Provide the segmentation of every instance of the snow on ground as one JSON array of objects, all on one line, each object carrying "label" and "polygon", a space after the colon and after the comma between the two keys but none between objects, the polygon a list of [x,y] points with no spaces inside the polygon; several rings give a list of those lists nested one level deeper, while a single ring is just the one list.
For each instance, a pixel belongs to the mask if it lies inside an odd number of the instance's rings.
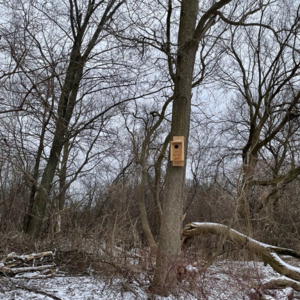
[{"label": "snow on ground", "polygon": [[[2,290],[0,294],[0,299],[11,300],[39,299],[48,300],[58,299],[67,300],[92,300],[105,299],[109,300],[120,299],[134,299],[136,295],[132,291],[135,292],[133,287],[131,292],[127,290],[126,286],[121,282],[116,281],[111,285],[104,281],[98,280],[91,277],[53,277],[55,278],[39,279],[5,279],[5,284],[2,280]],[[147,297],[140,289],[139,291],[141,299],[147,299]]]},{"label": "snow on ground", "polygon": [[[5,300],[51,300],[55,299],[66,300],[114,300],[123,299],[127,300],[140,299],[171,300],[180,299],[194,300],[198,299],[217,300],[250,300],[259,299],[257,290],[262,283],[269,279],[280,277],[268,266],[263,266],[263,263],[257,262],[248,262],[216,261],[208,270],[204,275],[198,276],[195,267],[190,266],[187,276],[178,286],[178,294],[164,298],[151,295],[147,293],[147,287],[150,283],[141,279],[139,283],[123,278],[112,278],[102,279],[90,276],[75,277],[71,277],[58,273],[55,277],[41,279],[35,278],[37,273],[26,274],[17,276],[12,278],[0,277],[0,299]],[[279,290],[270,290],[264,299],[276,299],[281,300],[300,299],[300,293],[295,292],[293,298],[289,298],[291,293],[291,288]]]}]

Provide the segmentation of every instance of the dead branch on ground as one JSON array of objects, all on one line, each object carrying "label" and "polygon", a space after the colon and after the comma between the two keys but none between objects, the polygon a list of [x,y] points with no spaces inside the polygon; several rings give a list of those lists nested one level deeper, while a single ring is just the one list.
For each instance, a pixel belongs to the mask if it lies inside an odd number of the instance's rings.
[{"label": "dead branch on ground", "polygon": [[38,271],[43,271],[43,274],[50,274],[52,275],[55,271],[55,264],[53,261],[53,251],[48,251],[46,252],[38,253],[34,253],[27,255],[17,255],[14,251],[6,256],[8,257],[3,258],[0,263],[0,273],[4,274],[8,276],[13,276],[19,273],[31,272]]},{"label": "dead branch on ground", "polygon": [[227,236],[227,239],[241,249],[244,249],[256,255],[262,259],[264,263],[268,264],[277,272],[285,277],[283,278],[275,279],[268,282],[263,285],[263,289],[290,287],[300,292],[300,268],[293,266],[282,259],[279,255],[289,256],[298,259],[300,258],[300,253],[297,252],[291,249],[278,247],[263,243],[253,239],[239,232],[224,225],[216,223],[203,223],[193,222],[185,225],[182,234],[183,239],[207,234],[222,236]]}]

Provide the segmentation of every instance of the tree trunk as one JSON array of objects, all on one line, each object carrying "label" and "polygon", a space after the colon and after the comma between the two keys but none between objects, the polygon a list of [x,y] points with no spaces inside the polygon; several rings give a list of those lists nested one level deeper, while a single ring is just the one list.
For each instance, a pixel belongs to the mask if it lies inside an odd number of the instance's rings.
[{"label": "tree trunk", "polygon": [[74,49],[70,59],[70,64],[66,76],[65,82],[59,102],[58,113],[59,116],[56,123],[56,128],[48,161],[43,173],[41,182],[35,194],[32,215],[30,216],[27,230],[27,234],[33,238],[37,237],[39,231],[43,221],[48,200],[48,196],[50,192],[51,186],[59,160],[63,145],[64,145],[69,122],[71,118],[75,104],[83,69],[83,64],[79,62],[80,54],[78,57],[79,49]]},{"label": "tree trunk", "polygon": [[39,142],[39,146],[36,154],[35,161],[32,177],[34,181],[31,188],[28,204],[27,210],[26,214],[24,218],[23,225],[24,232],[27,232],[29,224],[30,216],[31,216],[34,204],[34,199],[37,188],[37,184],[39,175],[39,171],[42,154],[44,150],[44,141],[46,132],[46,128],[49,122],[50,118],[50,113],[47,117],[46,109],[45,108],[44,115],[44,120],[40,136]]},{"label": "tree trunk", "polygon": [[66,142],[63,147],[63,152],[61,166],[59,174],[59,189],[58,202],[56,206],[55,216],[54,221],[54,233],[57,234],[61,232],[62,228],[61,229],[62,216],[62,212],[64,208],[65,204],[66,189],[67,168],[67,164],[69,157],[69,141],[66,141]]},{"label": "tree trunk", "polygon": [[261,128],[254,128],[256,125],[252,125],[254,134],[250,132],[248,144],[244,147],[242,156],[243,160],[243,164],[242,169],[243,170],[242,179],[241,183],[238,189],[238,213],[240,218],[241,230],[249,236],[253,236],[253,225],[252,227],[253,212],[251,212],[250,201],[251,203],[251,196],[252,182],[254,177],[258,159],[258,152],[253,149],[259,141],[260,134]]},{"label": "tree trunk", "polygon": [[[174,167],[169,160],[167,168],[163,204],[163,213],[159,238],[156,266],[153,281],[150,289],[157,294],[166,295],[170,293],[177,285],[176,276],[176,260],[181,250],[180,235],[182,227],[183,202],[186,167]],[[194,65],[198,44],[193,38],[197,18],[198,6],[198,0],[183,0],[181,6],[181,12],[178,45],[177,69],[174,90],[174,97],[172,115],[171,136],[184,136],[185,140],[185,160],[186,158],[189,131],[191,104],[191,100],[192,80]]]},{"label": "tree trunk", "polygon": [[44,218],[50,190],[51,186],[59,160],[63,146],[67,140],[67,135],[69,123],[71,119],[76,102],[77,96],[85,65],[92,50],[97,45],[100,34],[104,29],[104,25],[110,22],[114,14],[125,1],[112,0],[105,4],[103,8],[103,14],[99,20],[98,24],[87,42],[87,45],[82,54],[82,45],[85,39],[86,32],[90,26],[90,22],[94,23],[93,16],[95,12],[102,2],[89,1],[87,5],[84,17],[80,11],[70,1],[70,15],[71,27],[73,35],[73,44],[69,59],[69,63],[58,103],[57,114],[57,120],[55,124],[55,130],[51,146],[50,155],[43,173],[41,182],[35,194],[33,208],[29,220],[27,234],[33,238],[37,237]]},{"label": "tree trunk", "polygon": [[[174,96],[172,114],[172,120],[170,137],[177,136],[184,136],[185,142],[185,165],[182,167],[174,167],[169,160],[166,175],[166,180],[163,203],[163,214],[161,223],[156,264],[153,280],[150,290],[157,294],[163,295],[167,295],[174,291],[177,285],[176,274],[177,274],[176,261],[180,253],[181,247],[180,233],[182,228],[183,202],[185,181],[186,159],[189,137],[189,133],[194,65],[199,43],[205,36],[207,32],[215,22],[216,12],[221,8],[233,0],[222,0],[213,3],[211,7],[206,11],[200,19],[196,28],[199,0],[182,0],[181,4],[180,27],[179,25],[176,71],[175,77],[170,70],[170,75],[174,82]],[[201,82],[200,78],[197,83]]]},{"label": "tree trunk", "polygon": [[[147,169],[147,158],[149,154],[149,146],[151,137],[155,131],[160,125],[163,120],[164,120],[165,112],[169,104],[173,99],[171,96],[165,103],[160,113],[159,118],[151,129],[147,133],[145,139],[143,143],[140,157],[141,173],[141,179],[139,195],[139,208],[142,224],[143,232],[147,240],[148,245],[153,253],[156,253],[157,249],[157,245],[152,233],[148,219],[147,214],[145,202],[145,192],[147,177],[148,176]],[[156,193],[155,197],[156,205],[158,210],[159,222],[161,217],[160,210],[160,206],[159,199]],[[160,167],[160,159],[155,164],[155,175],[158,175],[157,171]],[[157,180],[157,176],[155,176],[155,182]],[[162,156],[165,150],[162,150]],[[158,180],[161,178],[159,176]]]},{"label": "tree trunk", "polygon": [[139,190],[140,188],[139,195],[139,208],[142,225],[144,235],[145,235],[148,245],[151,249],[151,251],[152,251],[156,252],[157,248],[157,246],[151,230],[150,227],[148,220],[145,202],[145,190],[147,178],[146,155],[146,151],[145,147],[147,147],[148,146],[144,145],[143,146],[141,157],[141,180]]},{"label": "tree trunk", "polygon": [[161,179],[161,167],[163,159],[167,150],[170,138],[169,134],[166,138],[161,151],[154,165],[155,172],[154,187],[154,200],[156,208],[158,221],[159,223],[159,229],[161,225],[162,214],[162,210],[160,196],[160,191],[161,183],[160,185]]}]

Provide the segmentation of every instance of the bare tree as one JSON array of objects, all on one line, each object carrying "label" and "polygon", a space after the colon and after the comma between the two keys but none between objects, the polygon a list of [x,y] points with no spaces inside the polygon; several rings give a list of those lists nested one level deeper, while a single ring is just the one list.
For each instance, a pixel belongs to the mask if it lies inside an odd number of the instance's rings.
[{"label": "bare tree", "polygon": [[[297,84],[300,69],[298,29],[299,19],[299,4],[293,3],[293,10],[285,3],[278,3],[272,8],[282,12],[278,18],[270,18],[271,11],[268,6],[264,6],[255,16],[254,20],[258,25],[251,27],[236,26],[231,29],[230,44],[225,40],[221,40],[223,49],[228,55],[219,66],[219,79],[230,89],[235,91],[231,114],[229,111],[231,134],[230,139],[235,141],[233,152],[240,148],[242,163],[241,179],[237,188],[237,196],[239,200],[239,214],[244,223],[244,229],[250,236],[252,232],[252,219],[257,207],[261,207],[264,203],[257,204],[251,195],[251,191],[256,186],[273,186],[269,197],[273,197],[278,190],[278,185],[283,186],[296,178],[299,174],[299,168],[296,167],[293,159],[294,143],[298,128],[299,108],[300,93]],[[259,161],[264,161],[266,167],[271,173],[266,172],[261,181],[258,176],[258,169]],[[288,161],[290,161],[290,169],[286,170]]]},{"label": "bare tree", "polygon": [[[187,153],[191,108],[192,87],[204,79],[200,76],[197,81],[193,78],[195,66],[196,54],[201,41],[206,37],[209,31],[215,23],[218,10],[232,1],[219,1],[208,7],[197,22],[199,1],[182,1],[181,8],[180,22],[178,36],[178,44],[176,60],[176,69],[172,75],[174,86],[174,97],[172,115],[172,119],[171,136],[181,135],[185,137],[185,153]],[[176,259],[180,252],[181,245],[180,240],[185,179],[185,167],[174,167],[169,161],[167,169],[163,208],[163,214],[158,248],[156,268],[151,288],[157,293],[162,294],[168,294],[176,285],[176,271],[171,267],[174,267]],[[172,2],[169,0],[170,14],[171,12]],[[169,68],[172,72],[172,65],[170,60]],[[201,47],[206,47],[204,43]]]},{"label": "bare tree", "polygon": [[[69,3],[51,4],[45,5],[37,1],[29,4],[25,4],[17,10],[22,12],[26,21],[22,30],[17,31],[20,41],[24,37],[24,51],[12,48],[10,52],[15,59],[16,68],[22,68],[22,61],[28,53],[26,41],[31,42],[31,48],[35,47],[31,53],[34,59],[34,51],[38,52],[44,62],[48,63],[47,67],[50,68],[49,61],[55,52],[47,40],[55,30],[64,34],[64,38],[59,42],[55,49],[60,49],[61,42],[66,42],[62,46],[67,46],[70,50],[64,53],[66,59],[64,60],[66,71],[63,78],[59,77],[60,91],[57,102],[51,109],[54,119],[54,131],[46,164],[42,175],[40,184],[34,183],[36,186],[36,190],[32,207],[29,218],[27,231],[30,236],[35,237],[44,218],[47,201],[51,186],[60,157],[62,148],[68,138],[67,134],[71,118],[74,118],[74,109],[78,103],[78,94],[82,95],[82,91],[80,91],[82,78],[86,76],[86,67],[93,57],[100,50],[93,51],[99,45],[100,41],[105,43],[103,39],[107,34],[112,23],[114,15],[125,1],[110,1],[104,4],[103,1],[88,1],[80,3],[76,1],[69,1]],[[30,19],[34,15],[39,15],[42,21],[47,22],[53,31],[42,31],[39,35],[35,32]],[[57,76],[55,65],[52,65],[52,73]],[[68,11],[66,20],[63,11]],[[91,124],[98,116],[94,116],[90,123]],[[39,26],[44,25],[35,22],[34,25]],[[23,70],[29,74],[29,70]],[[86,127],[88,124],[81,124]],[[39,164],[37,162],[36,170]],[[100,113],[102,116],[105,112]],[[20,35],[23,31],[24,35]],[[45,48],[48,52],[44,51]]]}]

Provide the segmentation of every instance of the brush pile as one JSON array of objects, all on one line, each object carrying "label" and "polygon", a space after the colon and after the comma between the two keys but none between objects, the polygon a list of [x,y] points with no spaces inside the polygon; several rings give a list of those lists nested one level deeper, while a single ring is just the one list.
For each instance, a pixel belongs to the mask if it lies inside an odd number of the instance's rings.
[{"label": "brush pile", "polygon": [[50,276],[54,275],[55,271],[54,255],[53,251],[46,251],[48,252],[34,253],[27,255],[18,255],[14,252],[10,253],[4,258],[0,262],[0,274],[11,277],[16,275],[16,274],[28,272],[38,272],[39,275],[44,276]]}]

